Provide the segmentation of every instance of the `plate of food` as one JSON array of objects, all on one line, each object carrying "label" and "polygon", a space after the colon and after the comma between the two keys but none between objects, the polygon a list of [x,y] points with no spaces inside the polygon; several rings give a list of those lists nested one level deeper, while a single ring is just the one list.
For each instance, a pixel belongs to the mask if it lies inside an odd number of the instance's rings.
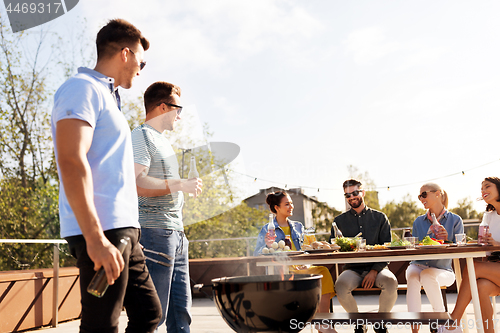
[{"label": "plate of food", "polygon": [[367,251],[382,250],[388,250],[389,248],[387,246],[383,245],[367,245],[366,247]]},{"label": "plate of food", "polygon": [[384,246],[389,249],[394,250],[406,249],[410,244],[410,242],[406,240],[396,239],[390,242],[384,243]]},{"label": "plate of food", "polygon": [[417,245],[415,246],[418,248],[424,248],[443,247],[448,247],[449,245],[448,243],[444,243],[444,241],[435,239],[428,236],[427,236]]},{"label": "plate of food", "polygon": [[401,245],[397,246],[387,246],[388,249],[395,250],[405,249],[408,247]]},{"label": "plate of food", "polygon": [[340,249],[340,246],[333,246],[329,249],[310,249],[306,250],[306,252],[311,254],[322,253],[330,253]]},{"label": "plate of food", "polygon": [[291,251],[275,251],[271,253],[270,252],[266,253],[261,253],[261,255],[268,256],[272,255],[279,256],[285,256],[296,255],[304,253],[304,251],[293,251],[289,250]]},{"label": "plate of food", "polygon": [[356,242],[358,238],[343,237],[339,237],[335,239],[336,244],[339,246],[340,246],[340,251],[343,252],[355,251],[356,249]]},{"label": "plate of food", "polygon": [[[321,253],[333,251],[340,249],[340,248],[341,247],[336,244],[331,244],[325,241],[316,241],[308,245],[304,245],[302,248],[303,251],[306,251],[310,253]],[[317,252],[320,250],[326,250],[322,252]]]},{"label": "plate of food", "polygon": [[451,246],[448,244],[436,244],[430,245],[420,244],[415,246],[417,247],[415,248],[443,248]]}]

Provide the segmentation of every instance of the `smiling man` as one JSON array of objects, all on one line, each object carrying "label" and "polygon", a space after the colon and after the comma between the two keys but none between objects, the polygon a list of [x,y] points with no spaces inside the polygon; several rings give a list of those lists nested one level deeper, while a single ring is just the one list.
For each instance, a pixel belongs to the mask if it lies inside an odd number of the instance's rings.
[{"label": "smiling man", "polygon": [[[140,227],[138,220],[137,199],[131,136],[127,121],[120,109],[119,86],[128,89],[144,67],[144,53],[149,47],[149,42],[136,27],[124,20],[114,19],[102,28],[96,36],[97,62],[94,69],[80,67],[77,74],[65,82],[55,94],[51,124],[58,170],[61,182],[59,201],[61,236],[67,240],[71,253],[76,257],[80,275],[81,302],[82,306],[80,332],[118,332],[118,321],[124,305],[129,319],[127,332],[153,332],[160,318],[160,303],[145,264],[145,258],[139,245]],[[100,299],[85,291],[95,273],[100,267],[104,267],[110,287]],[[130,240],[122,255],[116,246],[127,236]]]},{"label": "smiling man", "polygon": [[[379,312],[390,312],[397,299],[397,280],[393,273],[387,268],[388,263],[379,262],[371,263],[346,264],[342,272],[335,283],[335,289],[339,302],[347,312],[358,312],[357,304],[352,294],[353,290],[361,286],[367,289],[375,286],[381,289],[381,293],[379,299]],[[383,244],[391,241],[391,231],[390,224],[387,217],[384,213],[367,207],[364,201],[365,191],[361,188],[363,184],[359,181],[354,179],[350,179],[343,182],[344,195],[351,209],[336,217],[334,221],[342,233],[346,237],[353,237],[362,232],[362,237],[366,239],[366,244],[370,245]],[[366,331],[366,327],[356,327],[355,332],[360,333]],[[335,232],[332,226],[330,240],[335,238]],[[377,329],[377,333],[387,332],[385,327]]]},{"label": "smiling man", "polygon": [[200,178],[184,179],[179,178],[179,168],[176,155],[168,139],[163,135],[163,131],[172,131],[181,117],[182,108],[180,99],[181,90],[178,86],[165,82],[155,82],[145,91],[144,100],[146,112],[146,122],[132,131],[132,138],[134,151],[135,171],[137,179],[137,190],[139,197],[139,219],[142,229],[141,244],[147,249],[166,254],[170,260],[156,254],[150,254],[153,258],[170,266],[163,265],[149,261],[147,264],[162,305],[162,318],[159,325],[166,321],[167,332],[189,332],[191,319],[190,311],[191,303],[191,294],[188,264],[188,241],[184,233],[182,217],[182,209],[184,201],[183,192],[191,193],[195,196],[200,194],[202,190],[202,182]]}]

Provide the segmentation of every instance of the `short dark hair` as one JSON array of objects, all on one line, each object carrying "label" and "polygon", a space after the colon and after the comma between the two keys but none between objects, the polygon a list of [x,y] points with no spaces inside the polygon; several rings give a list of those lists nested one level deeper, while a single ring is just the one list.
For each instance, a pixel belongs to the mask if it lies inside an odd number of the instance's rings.
[{"label": "short dark hair", "polygon": [[343,189],[346,189],[347,187],[354,186],[359,186],[357,187],[361,188],[362,184],[359,180],[353,179],[347,179],[343,184]]},{"label": "short dark hair", "polygon": [[[500,178],[496,177],[486,177],[484,180],[492,183],[495,184],[498,192],[500,194]],[[496,210],[494,206],[491,204],[487,204],[486,211],[494,211]],[[500,195],[499,198],[498,197],[497,201],[500,202]]]},{"label": "short dark hair", "polygon": [[149,49],[149,42],[136,27],[127,21],[122,19],[112,19],[98,32],[96,40],[97,52],[97,60],[109,57],[124,47],[130,47],[140,42],[145,51]]},{"label": "short dark hair", "polygon": [[277,212],[275,208],[276,205],[280,205],[282,199],[285,197],[289,196],[287,192],[283,191],[277,191],[275,192],[269,193],[266,198],[266,202],[269,206],[271,211],[272,212],[276,214]]},{"label": "short dark hair", "polygon": [[177,86],[167,82],[159,81],[154,83],[149,86],[144,94],[144,101],[146,113],[147,114],[153,110],[157,105],[162,102],[170,102],[173,95],[181,96],[181,89]]}]

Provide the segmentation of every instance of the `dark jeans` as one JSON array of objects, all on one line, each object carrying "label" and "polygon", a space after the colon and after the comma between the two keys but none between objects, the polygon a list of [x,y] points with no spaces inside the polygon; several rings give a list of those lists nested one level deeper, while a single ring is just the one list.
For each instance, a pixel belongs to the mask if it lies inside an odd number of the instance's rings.
[{"label": "dark jeans", "polygon": [[85,239],[81,236],[66,237],[72,255],[77,259],[77,266],[80,272],[80,283],[82,314],[80,329],[81,333],[94,332],[105,332],[114,333],[118,332],[119,317],[124,305],[129,319],[126,333],[153,332],[161,317],[161,305],[151,278],[145,264],[145,257],[139,245],[140,229],[132,228],[122,228],[105,231],[105,236],[116,246],[123,237],[128,236],[131,244],[126,247],[124,254],[125,267],[120,276],[107,290],[103,297],[99,298],[89,294],[86,290],[95,273],[94,266],[87,253]]}]

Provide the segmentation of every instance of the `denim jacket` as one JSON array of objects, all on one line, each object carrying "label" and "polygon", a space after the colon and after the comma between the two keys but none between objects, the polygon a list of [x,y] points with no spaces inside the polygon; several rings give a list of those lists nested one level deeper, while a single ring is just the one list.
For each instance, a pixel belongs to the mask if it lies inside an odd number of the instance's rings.
[{"label": "denim jacket", "polygon": [[[464,232],[463,222],[460,216],[450,212],[447,210],[439,223],[444,226],[448,234],[448,240],[455,242],[455,234]],[[428,219],[427,214],[425,214],[416,218],[416,219],[413,223],[412,235],[420,241],[427,235],[427,231],[433,222]],[[415,264],[419,264],[431,267],[452,271],[452,259],[440,259],[438,260],[415,260],[410,263]],[[432,233],[428,235],[433,238],[436,236]]]},{"label": "denim jacket", "polygon": [[[291,240],[297,250],[300,250],[303,243],[304,225],[300,222],[293,221],[291,220],[287,220],[290,226]],[[258,236],[256,247],[254,252],[254,256],[260,255],[264,247],[266,247],[265,241],[265,237],[267,233],[268,229],[268,224],[265,224],[262,228]],[[276,238],[275,242],[278,242],[285,239],[285,235],[283,231],[279,226],[275,217],[274,222]]]}]

